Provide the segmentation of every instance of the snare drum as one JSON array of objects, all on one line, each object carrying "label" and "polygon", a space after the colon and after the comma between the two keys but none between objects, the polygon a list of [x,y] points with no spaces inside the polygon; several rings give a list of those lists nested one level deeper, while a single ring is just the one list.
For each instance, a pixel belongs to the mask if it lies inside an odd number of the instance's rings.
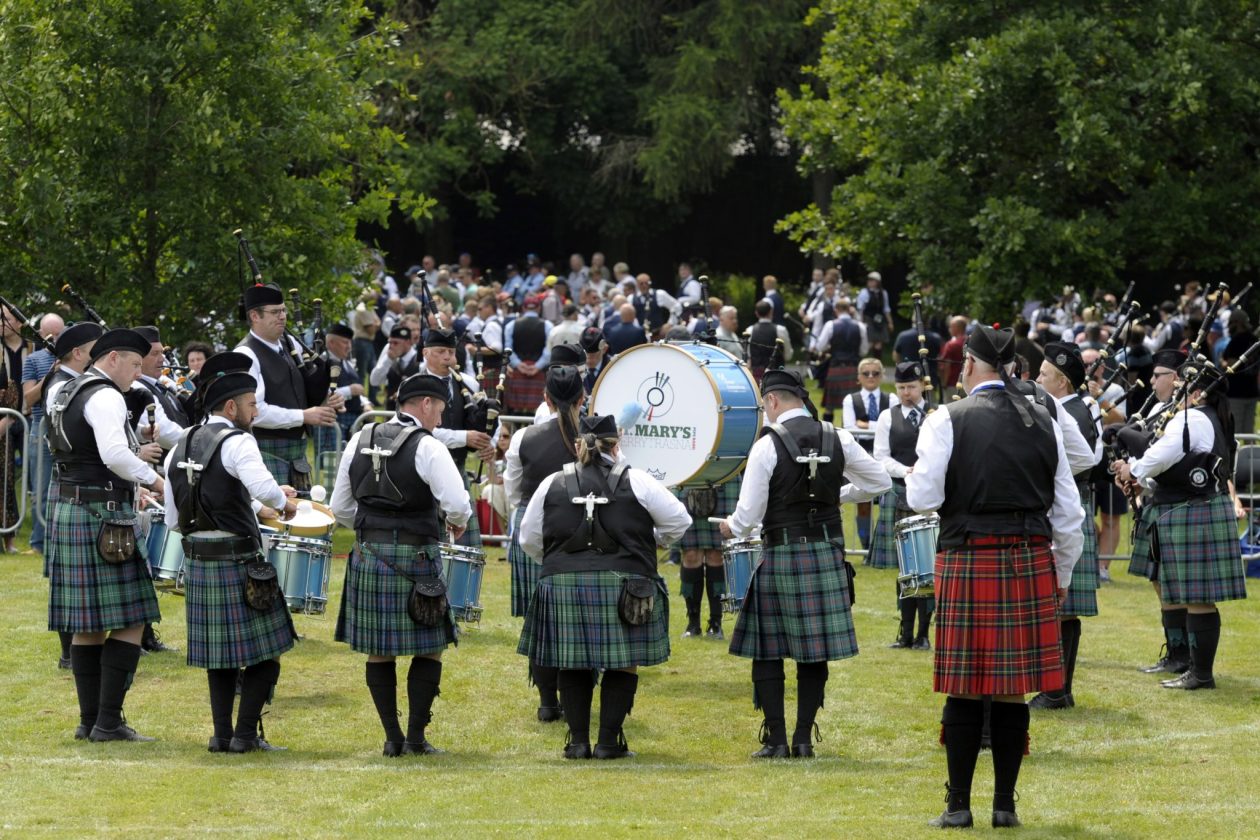
[{"label": "snare drum", "polygon": [[167,530],[165,522],[165,510],[159,506],[152,506],[145,509],[141,514],[145,521],[146,543],[146,552],[150,568],[155,578],[159,559],[165,542]]},{"label": "snare drum", "polygon": [[727,593],[722,596],[724,612],[734,613],[740,610],[747,594],[753,572],[761,558],[762,542],[759,538],[727,540],[723,542],[723,562],[725,569]]},{"label": "snare drum", "polygon": [[330,540],[336,525],[335,517],[330,508],[324,504],[303,500],[298,501],[298,510],[291,519],[259,519],[260,523],[268,529],[277,533],[283,537],[293,536],[298,537],[321,538]]},{"label": "snare drum", "polygon": [[483,611],[479,601],[486,556],[481,549],[442,542],[439,547],[445,581],[447,585],[447,597],[456,618],[461,621],[479,622]]},{"label": "snare drum", "polygon": [[290,611],[308,614],[322,614],[326,611],[331,554],[331,543],[327,540],[281,534],[274,534],[268,546],[267,560],[276,568],[278,581]]},{"label": "snare drum", "polygon": [[934,586],[934,569],[940,517],[934,513],[907,517],[897,522],[894,529],[899,568],[898,581],[902,588],[903,597],[921,596],[930,593]]},{"label": "snare drum", "polygon": [[185,555],[182,543],[182,535],[176,531],[167,531],[164,535],[164,540],[160,552],[155,560],[151,558],[151,565],[155,581],[166,581],[173,582],[174,591],[181,594],[184,588],[185,564]]},{"label": "snare drum", "polygon": [[638,345],[620,354],[601,372],[590,397],[593,412],[619,417],[638,408],[638,418],[623,434],[620,448],[631,465],[646,472],[670,487],[718,485],[733,477],[743,465],[762,425],[762,404],[755,379],[742,361],[718,347],[698,343]]}]

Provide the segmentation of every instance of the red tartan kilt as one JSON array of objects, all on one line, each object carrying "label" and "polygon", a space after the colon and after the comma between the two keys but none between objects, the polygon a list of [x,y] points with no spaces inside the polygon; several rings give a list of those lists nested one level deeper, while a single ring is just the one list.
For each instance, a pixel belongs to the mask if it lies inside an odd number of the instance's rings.
[{"label": "red tartan kilt", "polygon": [[531,376],[527,376],[512,370],[505,380],[505,387],[504,406],[511,412],[515,413],[532,415],[543,401],[545,388],[545,373],[542,369]]},{"label": "red tartan kilt", "polygon": [[1048,538],[989,538],[972,540],[962,547],[938,552],[935,566],[937,609],[934,667],[934,692],[963,695],[1019,695],[1063,688],[1059,619],[1056,610],[1057,580]]},{"label": "red tartan kilt", "polygon": [[858,368],[857,363],[847,363],[832,361],[828,368],[823,397],[823,406],[827,408],[842,408],[844,397],[859,389]]}]

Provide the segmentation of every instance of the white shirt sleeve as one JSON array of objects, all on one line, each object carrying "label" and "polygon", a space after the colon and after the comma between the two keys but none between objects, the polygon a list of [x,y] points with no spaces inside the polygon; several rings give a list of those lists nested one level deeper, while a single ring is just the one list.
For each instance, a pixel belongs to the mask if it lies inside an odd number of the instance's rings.
[{"label": "white shirt sleeve", "polygon": [[953,446],[952,424],[948,409],[943,406],[930,414],[921,425],[916,448],[915,470],[906,476],[907,503],[915,512],[924,513],[938,510],[944,500],[944,481]]},{"label": "white shirt sleeve", "polygon": [[867,356],[870,351],[870,343],[868,337],[867,325],[863,321],[857,320],[856,322],[858,326],[861,339],[859,350],[859,355],[863,357]]},{"label": "white shirt sleeve", "polygon": [[1054,481],[1054,502],[1048,516],[1053,533],[1053,550],[1059,587],[1063,590],[1069,586],[1073,570],[1082,552],[1084,540],[1082,529],[1085,514],[1081,504],[1080,496],[1071,472],[1064,448],[1062,435],[1058,426],[1054,425],[1055,430],[1057,463]]},{"label": "white shirt sleeve", "polygon": [[1176,464],[1183,456],[1183,432],[1188,414],[1190,427],[1190,448],[1192,452],[1211,452],[1215,434],[1210,420],[1199,411],[1181,411],[1167,423],[1162,435],[1153,442],[1140,459],[1130,458],[1132,476],[1148,487],[1151,480]]},{"label": "white shirt sleeve", "polygon": [[905,478],[908,468],[892,457],[890,447],[891,416],[893,411],[902,410],[900,405],[890,406],[889,410],[882,412],[877,420],[875,430],[873,456],[884,468],[891,478]]},{"label": "white shirt sleeve", "polygon": [[1070,471],[1074,475],[1079,474],[1092,468],[1097,462],[1094,456],[1094,450],[1085,439],[1076,420],[1067,412],[1062,403],[1058,403],[1058,418],[1055,424],[1059,427]]},{"label": "white shirt sleeve", "polygon": [[[154,423],[157,428],[157,441],[164,450],[170,450],[176,445],[184,429],[167,416],[160,400],[154,394]],[[149,426],[147,409],[141,413],[137,429],[142,432],[147,431]],[[133,385],[133,389],[140,389],[147,393],[152,393],[143,385],[139,383]]]},{"label": "white shirt sleeve", "polygon": [[546,497],[553,479],[558,473],[553,473],[542,481],[531,498],[520,524],[518,542],[528,557],[537,562],[541,562],[544,548],[543,533],[543,513]]},{"label": "white shirt sleeve", "polygon": [[644,472],[629,468],[624,476],[631,480],[631,488],[636,498],[652,517],[654,524],[654,534],[657,545],[667,545],[678,541],[692,524],[692,519],[682,502],[662,483]]},{"label": "white shirt sleeve", "polygon": [[126,431],[127,410],[123,395],[113,387],[98,388],[88,399],[84,407],[84,418],[92,429],[98,451],[105,466],[128,483],[152,484],[157,477],[157,472],[131,451]]},{"label": "white shirt sleeve", "polygon": [[528,427],[523,427],[512,434],[504,461],[505,465],[502,476],[504,488],[509,506],[514,509],[519,506],[522,500],[521,487],[523,476],[523,467],[520,456],[520,449],[524,432]]},{"label": "white shirt sleeve", "polygon": [[386,384],[391,367],[398,361],[390,357],[383,351],[380,355],[375,365],[369,374],[369,384],[374,387],[378,387]]},{"label": "white shirt sleeve", "polygon": [[824,355],[829,351],[831,339],[834,331],[833,326],[837,319],[833,318],[825,323],[822,327],[814,347],[815,351],[820,355]]},{"label": "white shirt sleeve", "polygon": [[784,342],[784,359],[792,359],[793,349],[790,335],[785,326],[781,325],[777,325],[776,329],[777,337]]},{"label": "white shirt sleeve", "polygon": [[857,429],[857,419],[853,401],[865,392],[859,391],[845,396],[842,402],[842,420],[843,428],[848,429]]},{"label": "white shirt sleeve", "polygon": [[888,491],[892,485],[891,479],[883,466],[862,448],[847,430],[837,428],[836,432],[843,452],[845,463],[843,475],[850,482],[841,488],[839,500],[841,504],[868,501]]},{"label": "white shirt sleeve", "polygon": [[[255,378],[258,387],[256,392],[258,415],[254,422],[254,426],[265,429],[278,429],[291,428],[303,425],[303,414],[301,410],[272,405],[266,402],[265,385],[262,375],[260,363],[252,348],[247,345],[242,345],[234,349],[248,356],[251,360],[250,374]],[[288,335],[283,340],[288,341]]]},{"label": "white shirt sleeve", "polygon": [[283,491],[268,470],[262,458],[256,439],[250,434],[231,435],[221,446],[221,459],[226,472],[241,482],[252,499],[280,511],[284,509],[287,499]]},{"label": "white shirt sleeve", "polygon": [[471,516],[472,512],[468,491],[464,487],[463,479],[448,449],[430,435],[426,435],[416,448],[415,467],[418,474],[428,485],[448,522],[456,526],[465,525]]},{"label": "white shirt sleeve", "polygon": [[749,537],[761,528],[768,502],[768,488],[770,479],[777,462],[777,454],[769,435],[762,435],[751,449],[746,463],[736,508],[728,520],[728,525],[735,536],[742,539]]},{"label": "white shirt sleeve", "polygon": [[[179,518],[172,481],[165,481],[163,491],[164,521],[169,530],[178,530]],[[166,475],[170,475],[174,454],[173,450],[167,453],[164,464],[164,471]],[[151,562],[155,558],[150,558]]]},{"label": "white shirt sleeve", "polygon": [[349,468],[352,459],[359,449],[359,441],[362,434],[362,429],[353,435],[344,450],[339,462],[330,506],[339,524],[347,528],[353,528],[357,507],[357,503],[353,495],[349,474]]}]

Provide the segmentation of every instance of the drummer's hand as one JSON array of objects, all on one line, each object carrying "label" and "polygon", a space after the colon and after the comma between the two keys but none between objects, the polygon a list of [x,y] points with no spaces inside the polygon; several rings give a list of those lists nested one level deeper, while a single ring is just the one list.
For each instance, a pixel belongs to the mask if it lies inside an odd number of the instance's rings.
[{"label": "drummer's hand", "polygon": [[490,438],[488,434],[484,432],[470,430],[466,432],[466,444],[467,448],[483,451],[490,447]]},{"label": "drummer's hand", "polygon": [[325,406],[337,411],[344,408],[345,402],[344,398],[339,393],[333,392],[328,397],[325,402]]},{"label": "drummer's hand", "polygon": [[160,462],[162,454],[162,449],[159,443],[150,442],[141,445],[137,454],[140,459],[149,464],[156,464]]},{"label": "drummer's hand", "polygon": [[447,526],[450,532],[452,541],[457,541],[466,533],[467,529],[466,525],[462,525],[458,526],[454,525],[448,521]]},{"label": "drummer's hand", "polygon": [[283,492],[286,498],[292,498],[296,497],[297,493],[296,489],[290,485],[280,485],[280,488]]},{"label": "drummer's hand", "polygon": [[914,472],[914,468],[915,467],[911,466],[907,468],[906,473],[907,476],[913,473]]},{"label": "drummer's hand", "polygon": [[732,539],[734,536],[733,532],[730,527],[727,520],[724,520],[718,524],[719,531],[724,539]]},{"label": "drummer's hand", "polygon": [[314,406],[303,411],[303,422],[306,425],[323,426],[332,426],[336,421],[336,410],[327,406]]},{"label": "drummer's hand", "polygon": [[1058,603],[1062,604],[1066,597],[1067,593],[1067,588],[1058,588],[1056,593],[1057,597]]},{"label": "drummer's hand", "polygon": [[157,476],[152,484],[148,485],[148,489],[156,496],[162,495],[164,492],[164,481],[161,476]]},{"label": "drummer's hand", "polygon": [[292,498],[287,498],[284,509],[284,518],[292,518],[296,513],[298,509],[297,504]]},{"label": "drummer's hand", "polygon": [[157,504],[157,500],[154,494],[143,487],[140,487],[137,497],[137,507],[142,510],[150,506]]},{"label": "drummer's hand", "polygon": [[274,519],[281,518],[279,513],[275,508],[264,505],[259,508],[256,515],[259,520]]}]

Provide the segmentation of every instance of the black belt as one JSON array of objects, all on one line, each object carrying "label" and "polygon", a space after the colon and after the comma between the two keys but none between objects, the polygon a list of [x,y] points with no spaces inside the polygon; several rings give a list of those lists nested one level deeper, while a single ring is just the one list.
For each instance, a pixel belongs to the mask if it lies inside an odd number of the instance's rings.
[{"label": "black belt", "polygon": [[356,532],[356,538],[361,542],[380,543],[413,546],[418,547],[432,545],[438,543],[439,539],[435,537],[419,535],[399,530],[366,528]]},{"label": "black belt", "polygon": [[96,503],[113,504],[113,509],[121,505],[131,505],[135,502],[132,489],[110,488],[72,484],[61,482],[58,486],[58,492],[61,499],[68,502],[85,504]]},{"label": "black belt", "polygon": [[780,528],[764,531],[762,537],[763,547],[773,547],[788,544],[822,542],[842,538],[842,523],[837,522],[831,525],[801,526]]},{"label": "black belt", "polygon": [[184,537],[181,543],[186,555],[191,556],[198,560],[247,560],[255,557],[260,553],[253,539],[249,537],[199,539],[192,537]]}]

